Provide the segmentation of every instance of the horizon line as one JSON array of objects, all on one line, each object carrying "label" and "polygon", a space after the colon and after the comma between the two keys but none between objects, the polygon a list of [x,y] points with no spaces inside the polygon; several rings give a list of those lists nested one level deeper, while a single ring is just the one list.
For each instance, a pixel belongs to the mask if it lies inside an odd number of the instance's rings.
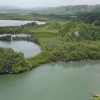
[{"label": "horizon line", "polygon": [[73,6],[93,6],[100,5],[100,4],[73,4],[69,5],[63,5],[51,6],[53,5],[49,6],[39,6],[35,7],[37,6],[33,7],[35,6],[31,7],[23,7],[10,5],[0,5],[0,7],[8,7],[6,6],[11,7],[13,7],[21,9],[27,9],[40,8],[53,8],[60,7]]}]

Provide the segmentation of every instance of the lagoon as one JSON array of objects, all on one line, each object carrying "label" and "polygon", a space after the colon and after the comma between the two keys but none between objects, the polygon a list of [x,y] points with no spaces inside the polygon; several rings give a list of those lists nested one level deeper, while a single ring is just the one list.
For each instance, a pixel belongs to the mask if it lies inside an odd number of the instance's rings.
[{"label": "lagoon", "polygon": [[15,51],[18,52],[22,52],[23,53],[25,58],[27,58],[35,56],[40,53],[41,53],[41,49],[40,46],[32,42],[26,41],[20,40],[22,41],[12,41],[10,42],[0,41],[0,47],[7,48],[11,48]]},{"label": "lagoon", "polygon": [[[41,53],[41,49],[39,45],[29,41],[21,40],[17,41],[19,40],[14,41],[12,40],[10,41],[0,41],[0,47],[7,48],[11,48],[15,51],[18,52],[22,52],[23,53],[25,58],[27,58],[35,56],[40,53]],[[30,37],[31,35],[30,34],[20,33],[18,34],[1,34],[0,37],[8,35],[11,35],[12,38],[17,36],[18,37]]]}]

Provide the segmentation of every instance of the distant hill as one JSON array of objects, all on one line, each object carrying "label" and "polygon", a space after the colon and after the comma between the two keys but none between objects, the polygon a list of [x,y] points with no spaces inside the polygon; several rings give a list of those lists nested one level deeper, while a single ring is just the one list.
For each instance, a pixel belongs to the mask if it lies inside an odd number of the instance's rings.
[{"label": "distant hill", "polygon": [[66,6],[56,7],[47,8],[39,10],[41,9],[34,10],[34,9],[32,10],[36,13],[37,12],[41,14],[55,14],[60,15],[73,14],[79,13],[82,12],[80,13],[88,12],[86,13],[91,12],[100,12],[100,5],[74,5],[70,6]]},{"label": "distant hill", "polygon": [[24,8],[21,8],[13,6],[7,6],[3,5],[5,6],[0,6],[0,13],[15,13],[24,12],[28,12],[31,11]]},{"label": "distant hill", "polygon": [[8,10],[12,9],[12,10],[16,9],[20,9],[20,8],[13,6],[9,6],[3,5],[5,6],[0,6],[0,10]]},{"label": "distant hill", "polygon": [[86,13],[95,12],[100,12],[100,5],[70,5],[72,6],[67,6],[53,7],[38,8],[29,8],[31,9],[20,8],[13,6],[0,6],[0,13],[8,13],[23,12],[30,12],[28,13],[32,12],[30,13],[46,14],[54,14],[59,15],[74,14],[81,13],[88,12]]},{"label": "distant hill", "polygon": [[73,6],[65,6],[52,8],[42,9],[44,10],[40,9],[42,10],[36,12],[43,14],[59,14],[57,15],[61,14],[63,15],[66,14],[74,14],[78,13],[82,12],[80,13],[89,12],[100,12],[100,5],[77,5]]}]

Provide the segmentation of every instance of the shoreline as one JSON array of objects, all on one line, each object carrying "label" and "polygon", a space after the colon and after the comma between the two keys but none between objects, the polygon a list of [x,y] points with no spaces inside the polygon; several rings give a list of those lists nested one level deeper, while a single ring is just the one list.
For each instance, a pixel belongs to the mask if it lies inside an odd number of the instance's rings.
[{"label": "shoreline", "polygon": [[51,62],[43,63],[33,67],[25,69],[25,70],[15,73],[11,72],[6,73],[8,72],[0,73],[0,75],[16,75],[25,73],[35,69],[36,68],[40,68],[38,67],[46,64],[55,63],[61,62],[66,63],[74,62],[72,63],[77,62],[81,62],[94,61],[99,61],[100,59],[95,60],[97,59],[82,59],[80,60],[76,60],[70,61],[72,60],[68,61],[60,60],[59,61]]}]

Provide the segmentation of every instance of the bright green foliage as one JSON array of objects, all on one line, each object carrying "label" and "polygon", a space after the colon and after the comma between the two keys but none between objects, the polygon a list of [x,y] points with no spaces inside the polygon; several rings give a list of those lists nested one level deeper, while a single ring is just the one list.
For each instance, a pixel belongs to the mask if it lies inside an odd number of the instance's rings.
[{"label": "bright green foliage", "polygon": [[94,100],[100,100],[100,97],[96,97],[98,98],[91,99]]},{"label": "bright green foliage", "polygon": [[8,49],[0,48],[0,73],[15,73],[20,72],[24,70],[26,70],[27,66],[29,66],[29,65],[24,58],[23,54],[21,53],[17,53],[12,50],[13,49]]},{"label": "bright green foliage", "polygon": [[[89,40],[93,41],[100,40],[100,27],[96,26],[83,23],[68,23],[64,25],[63,25],[59,31],[59,35],[60,34],[63,36],[69,37],[70,39],[77,40]],[[78,35],[74,33],[77,32],[78,32]]]},{"label": "bright green foliage", "polygon": [[95,26],[100,26],[100,10],[99,12],[95,12],[87,13],[82,13],[78,14],[78,19],[79,19],[87,23],[97,25]]}]

